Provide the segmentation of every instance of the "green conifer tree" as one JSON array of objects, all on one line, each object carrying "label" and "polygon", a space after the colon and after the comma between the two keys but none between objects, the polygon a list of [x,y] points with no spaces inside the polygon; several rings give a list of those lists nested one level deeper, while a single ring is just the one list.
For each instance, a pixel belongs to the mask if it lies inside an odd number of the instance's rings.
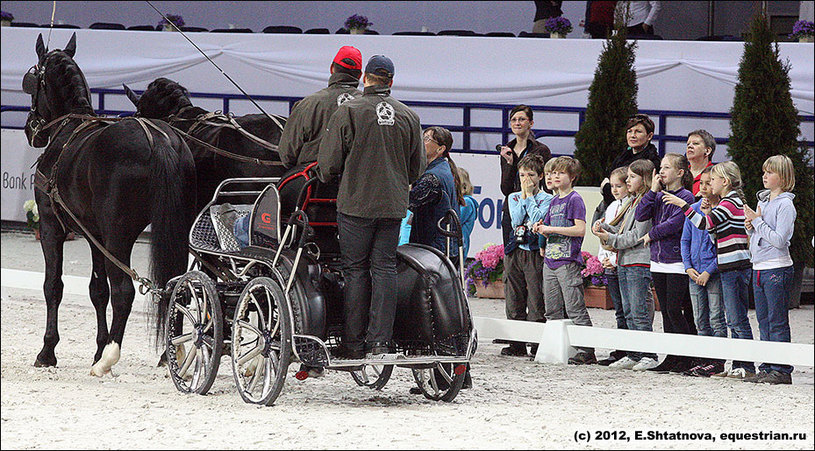
[{"label": "green conifer tree", "polygon": [[626,148],[625,125],[629,117],[637,113],[638,109],[637,99],[638,87],[634,66],[635,58],[636,41],[627,42],[626,29],[618,17],[616,32],[605,41],[592,84],[589,89],[589,95],[584,121],[575,137],[575,149],[574,156],[581,162],[583,170],[580,181],[580,185],[596,186],[610,174],[606,173],[617,154]]},{"label": "green conifer tree", "polygon": [[789,62],[781,62],[779,55],[778,44],[765,16],[759,13],[751,25],[740,63],[730,123],[731,134],[729,138],[728,153],[734,162],[739,166],[745,186],[744,193],[750,206],[756,208],[756,193],[763,189],[762,176],[762,167],[765,160],[772,155],[781,154],[788,156],[794,164],[796,180],[794,204],[798,213],[790,251],[794,261],[813,265],[813,248],[811,242],[813,235],[813,171],[805,142],[800,140],[800,120],[790,94]]}]

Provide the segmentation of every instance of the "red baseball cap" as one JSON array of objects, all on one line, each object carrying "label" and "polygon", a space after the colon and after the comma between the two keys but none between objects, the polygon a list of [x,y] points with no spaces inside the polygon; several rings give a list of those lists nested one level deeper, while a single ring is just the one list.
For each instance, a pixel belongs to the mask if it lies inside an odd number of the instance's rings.
[{"label": "red baseball cap", "polygon": [[356,48],[352,46],[342,46],[339,50],[333,60],[333,62],[348,69],[355,70],[362,70],[362,59],[361,52]]}]

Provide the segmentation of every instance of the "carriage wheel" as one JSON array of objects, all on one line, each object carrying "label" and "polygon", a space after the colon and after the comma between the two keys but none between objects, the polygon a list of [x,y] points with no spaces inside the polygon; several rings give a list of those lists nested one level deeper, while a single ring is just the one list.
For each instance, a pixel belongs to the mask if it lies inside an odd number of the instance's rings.
[{"label": "carriage wheel", "polygon": [[375,390],[380,390],[386,385],[390,378],[393,370],[393,365],[363,365],[361,368],[351,371],[351,375],[355,382],[360,386],[365,386]]},{"label": "carriage wheel", "polygon": [[232,329],[231,353],[233,373],[239,393],[245,402],[255,404],[272,405],[280,394],[284,384],[292,352],[292,329],[288,308],[283,291],[275,281],[266,277],[259,277],[250,281],[241,293],[235,312]]},{"label": "carriage wheel", "polygon": [[465,368],[464,364],[459,364],[439,363],[434,367],[430,368],[412,369],[414,379],[425,397],[432,400],[450,402],[457,396],[463,385],[465,378]]},{"label": "carriage wheel", "polygon": [[214,283],[207,275],[199,271],[190,271],[183,275],[176,284],[171,294],[166,323],[166,354],[170,374],[178,390],[185,393],[206,394],[215,380],[223,347],[223,321],[220,303]]}]

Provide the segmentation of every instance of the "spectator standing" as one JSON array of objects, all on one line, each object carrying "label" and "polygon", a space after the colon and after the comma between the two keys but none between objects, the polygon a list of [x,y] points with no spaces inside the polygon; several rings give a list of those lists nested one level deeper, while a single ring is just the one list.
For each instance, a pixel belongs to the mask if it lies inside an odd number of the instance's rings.
[{"label": "spectator standing", "polygon": [[[618,329],[628,329],[625,313],[623,308],[617,269],[617,251],[601,239],[601,244],[597,254],[598,260],[602,263],[607,283],[607,291],[612,300],[615,312],[616,325]],[[622,209],[622,203],[630,201],[628,189],[626,183],[628,168],[616,168],[609,176],[610,182],[615,200],[607,208],[603,222],[611,223]],[[609,357],[597,362],[605,367],[627,355],[626,351],[615,350],[610,353]]]},{"label": "spectator standing", "polygon": [[460,206],[464,204],[463,197],[458,188],[460,183],[457,169],[449,153],[453,143],[453,137],[449,130],[442,127],[435,126],[424,130],[423,139],[427,163],[426,170],[411,187],[409,197],[409,209],[413,214],[410,232],[410,243],[424,244],[434,247],[447,255],[455,262],[458,255],[458,243],[456,239],[443,236],[438,229],[438,223],[452,208],[460,218]]},{"label": "spectator standing", "polygon": [[295,103],[282,133],[279,144],[280,158],[287,169],[317,161],[320,141],[329,119],[342,103],[363,95],[357,88],[362,71],[362,57],[359,50],[351,46],[344,46],[339,49],[330,66],[330,75],[327,87]]},{"label": "spectator standing", "polygon": [[561,6],[563,2],[561,1],[535,0],[535,4],[536,10],[532,32],[535,33],[548,33],[545,28],[545,23],[547,19],[562,16],[562,11]]},{"label": "spectator standing", "polygon": [[469,254],[470,238],[476,220],[478,215],[478,203],[472,195],[474,192],[474,188],[470,180],[469,173],[465,169],[458,167],[459,180],[461,181],[461,190],[465,203],[461,208],[461,214],[460,218],[464,243],[464,253],[463,257],[465,261]]},{"label": "spectator standing", "polygon": [[706,168],[712,166],[712,156],[715,151],[716,143],[714,138],[710,133],[701,129],[690,132],[688,136],[686,150],[686,156],[690,165],[689,167],[693,180],[692,192],[698,201],[703,196],[700,194],[700,185],[702,173]]},{"label": "spectator standing", "polygon": [[614,27],[614,14],[617,1],[604,1],[588,0],[586,3],[586,9],[584,22],[585,32],[590,35],[592,39],[605,39],[609,37]]},{"label": "spectator standing", "polygon": [[[726,321],[732,338],[753,340],[753,336],[747,313],[749,301],[748,294],[751,267],[747,233],[745,228],[744,199],[740,170],[734,162],[728,161],[714,166],[711,172],[711,192],[721,197],[718,206],[711,208],[701,208],[701,215],[692,209],[687,201],[669,193],[664,193],[663,201],[680,207],[689,221],[697,228],[711,232],[716,237],[717,255],[717,262],[720,274]],[[745,379],[756,375],[753,362],[733,361],[731,369],[711,376],[714,377],[726,377],[738,379]]]},{"label": "spectator standing", "polygon": [[367,63],[363,80],[364,90],[361,97],[343,103],[331,117],[320,145],[318,157],[320,180],[326,182],[341,176],[337,201],[337,218],[345,283],[345,323],[340,354],[348,358],[362,358],[366,349],[372,358],[382,358],[388,355],[396,309],[396,299],[388,293],[395,284],[397,259],[396,254],[400,222],[407,210],[409,187],[426,169],[426,155],[422,140],[422,131],[418,115],[389,94],[395,70],[392,61],[384,55],[374,55]]},{"label": "spectator standing", "polygon": [[[721,281],[718,269],[716,250],[710,235],[707,231],[694,227],[690,221],[685,221],[681,242],[681,253],[684,266],[689,278],[689,289],[695,320],[697,335],[705,336],[727,337],[724,308],[722,300]],[[691,206],[698,214],[702,214],[702,207],[708,209],[717,206],[720,198],[712,193],[710,183],[710,173],[713,166],[707,166],[700,175],[699,192],[702,198]],[[690,376],[707,377],[724,371],[724,360],[716,359],[699,359],[694,367],[683,373]]]},{"label": "spectator standing", "polygon": [[531,130],[534,124],[532,108],[525,105],[518,105],[512,109],[509,116],[510,120],[510,126],[515,138],[500,149],[501,185],[501,190],[505,197],[503,204],[501,224],[504,248],[506,256],[517,246],[511,238],[512,230],[511,220],[508,208],[508,195],[521,190],[521,185],[518,173],[518,161],[529,154],[540,154],[547,162],[551,157],[551,152],[547,146],[535,140]]},{"label": "spectator standing", "polygon": [[[765,190],[756,193],[759,200],[756,211],[745,205],[746,226],[750,237],[750,248],[753,271],[752,284],[761,341],[790,342],[789,305],[792,290],[793,264],[789,252],[790,240],[793,234],[797,213],[793,203],[795,180],[794,168],[791,160],[783,155],[776,155],[767,159],[763,165],[764,173],[762,179]],[[764,362],[759,367],[760,373],[746,381],[774,384],[791,384],[792,366]]]},{"label": "spectator standing", "polygon": [[[559,320],[565,318],[564,312],[576,325],[591,326],[592,322],[585,306],[583,280],[581,272],[583,264],[581,249],[583,238],[585,234],[585,206],[582,197],[572,188],[581,171],[580,161],[571,157],[561,156],[554,161],[552,176],[553,185],[559,193],[551,202],[545,217],[535,227],[535,232],[547,236],[543,274],[544,281],[545,311],[546,320]],[[569,359],[569,364],[589,364],[596,363],[594,348],[578,348],[578,353]]]},{"label": "spectator standing", "polygon": [[[635,218],[641,221],[650,219],[654,222],[651,230],[641,238],[645,244],[649,246],[651,256],[650,269],[657,297],[660,304],[663,321],[663,328],[665,333],[696,334],[687,278],[681,256],[681,247],[680,243],[685,219],[681,209],[674,205],[663,203],[662,196],[666,193],[672,194],[691,204],[695,199],[688,189],[692,182],[686,157],[681,154],[672,153],[665,156],[662,160],[658,175],[654,173],[651,190],[646,193],[637,208]],[[659,366],[654,365],[653,372],[685,372],[695,365],[690,357],[668,355]]]},{"label": "spectator standing", "polygon": [[[648,191],[652,181],[654,166],[649,160],[638,160],[629,165],[626,184],[631,197],[623,206],[621,210],[611,222],[597,221],[592,228],[593,232],[603,241],[617,250],[617,271],[626,323],[628,330],[653,331],[654,301],[651,288],[652,278],[650,270],[650,251],[640,238],[651,229],[653,222],[649,219],[642,221],[636,220],[636,210],[644,195]],[[642,371],[652,367],[657,360],[657,354],[628,351],[626,356],[610,364],[610,368]]]},{"label": "spectator standing", "polygon": [[[635,114],[630,117],[625,125],[626,140],[628,147],[616,156],[607,172],[608,173],[619,167],[627,167],[636,160],[643,159],[649,159],[655,168],[659,168],[660,160],[657,149],[651,142],[655,128],[654,122],[645,114]],[[592,219],[592,223],[602,217],[608,205],[614,200],[608,178],[602,181],[600,188],[603,196],[603,201],[596,209]]]},{"label": "spectator standing", "polygon": [[[540,256],[538,236],[530,229],[547,214],[553,196],[540,189],[540,185],[544,170],[545,162],[540,155],[530,154],[521,159],[518,165],[521,184],[521,191],[509,195],[509,207],[513,230],[513,236],[516,246],[506,257],[504,263],[506,283],[505,288],[506,315],[509,320],[545,322],[542,286],[543,257]],[[501,355],[527,356],[526,342],[510,342],[509,346],[502,349]],[[534,357],[537,350],[537,344],[532,343],[531,352]]]},{"label": "spectator standing", "polygon": [[654,24],[657,20],[658,14],[661,9],[661,1],[637,1],[627,0],[617,2],[616,10],[625,18],[625,24],[629,35],[654,35]]}]

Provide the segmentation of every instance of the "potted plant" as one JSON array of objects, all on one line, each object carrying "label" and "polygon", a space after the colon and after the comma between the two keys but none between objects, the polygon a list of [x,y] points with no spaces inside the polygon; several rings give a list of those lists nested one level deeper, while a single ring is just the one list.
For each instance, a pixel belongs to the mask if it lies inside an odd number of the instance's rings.
[{"label": "potted plant", "polygon": [[176,31],[186,24],[183,19],[182,15],[166,14],[166,19],[164,18],[159,22],[158,26],[164,30],[162,31]]},{"label": "potted plant", "polygon": [[367,17],[360,15],[355,14],[347,18],[345,22],[345,28],[348,29],[351,34],[364,34],[365,32],[372,24]]},{"label": "potted plant", "polygon": [[607,310],[613,308],[613,304],[606,288],[608,283],[602,264],[597,257],[588,252],[584,251],[581,254],[583,258],[585,267],[581,272],[584,284],[584,298],[586,306],[605,309]]},{"label": "potted plant", "polygon": [[6,11],[1,11],[0,9],[0,22],[3,27],[10,26],[10,25],[14,18],[14,16],[10,13]]},{"label": "potted plant", "polygon": [[476,254],[474,261],[467,266],[465,270],[465,276],[467,284],[468,293],[474,294],[478,297],[491,298],[504,298],[504,288],[503,281],[504,267],[503,263],[504,257],[504,249],[503,245],[495,245],[487,244],[484,249]]},{"label": "potted plant", "polygon": [[23,207],[26,212],[27,223],[28,227],[34,231],[36,239],[40,240],[39,224],[40,216],[39,218],[38,208],[35,200],[29,200],[24,203]]},{"label": "potted plant", "polygon": [[549,33],[551,38],[563,38],[569,33],[573,30],[572,23],[566,18],[561,16],[559,17],[553,17],[546,20],[545,24],[545,28]]},{"label": "potted plant", "polygon": [[815,34],[815,25],[812,21],[800,20],[795,23],[793,27],[793,31],[790,35],[791,38],[797,38],[799,42],[813,42],[813,37]]}]

